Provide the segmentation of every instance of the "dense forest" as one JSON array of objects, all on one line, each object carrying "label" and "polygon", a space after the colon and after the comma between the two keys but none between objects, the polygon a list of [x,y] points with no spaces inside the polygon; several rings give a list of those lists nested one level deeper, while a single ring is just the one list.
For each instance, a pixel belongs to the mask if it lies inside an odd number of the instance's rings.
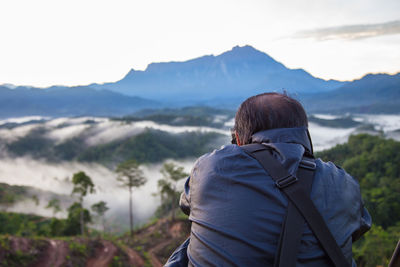
[{"label": "dense forest", "polygon": [[360,240],[353,245],[353,250],[354,256],[359,266],[370,266],[387,265],[397,242],[400,238],[400,142],[384,139],[378,136],[373,136],[364,134],[354,136],[350,136],[348,142],[317,154],[320,157],[325,160],[329,160],[338,164],[359,181],[361,188],[364,202],[372,217],[373,223],[372,229]]},{"label": "dense forest", "polygon": [[113,141],[108,143],[91,146],[85,146],[84,137],[80,136],[69,139],[62,143],[56,143],[46,137],[46,131],[43,127],[33,130],[27,135],[5,145],[5,147],[10,155],[15,157],[28,155],[34,158],[43,158],[51,162],[76,160],[82,162],[98,162],[108,166],[130,159],[134,159],[142,163],[155,162],[159,162],[166,158],[173,159],[181,159],[187,157],[196,157],[207,152],[217,143],[222,143],[220,139],[223,135],[213,132],[205,133],[189,132],[174,134],[158,130],[148,129],[143,132],[128,138]]}]

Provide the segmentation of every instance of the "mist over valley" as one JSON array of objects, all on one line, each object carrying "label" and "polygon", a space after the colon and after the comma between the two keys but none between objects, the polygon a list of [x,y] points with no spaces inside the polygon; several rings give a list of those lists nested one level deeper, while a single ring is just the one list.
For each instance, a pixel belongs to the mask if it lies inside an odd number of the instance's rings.
[{"label": "mist over valley", "polygon": [[[128,191],[118,186],[115,170],[117,164],[130,159],[134,159],[141,163],[141,167],[149,182],[133,191],[135,224],[142,224],[150,219],[160,204],[159,196],[154,195],[157,191],[157,182],[162,176],[160,172],[163,163],[172,161],[181,166],[189,173],[196,157],[230,143],[230,130],[233,126],[233,112],[218,110],[213,114],[209,110],[197,107],[166,111],[160,114],[150,110],[136,116],[107,118],[103,117],[81,117],[67,118],[31,117],[11,118],[0,121],[0,145],[1,149],[0,170],[0,182],[12,185],[29,186],[31,192],[11,205],[2,205],[3,210],[52,216],[52,209],[45,208],[51,198],[55,197],[61,200],[62,211],[55,216],[66,217],[66,209],[73,201],[71,194],[72,187],[71,178],[73,173],[83,171],[92,178],[96,188],[96,193],[88,196],[84,202],[87,207],[101,200],[106,201],[111,209],[106,215],[109,228],[117,232],[127,228],[128,218]],[[351,134],[366,133],[394,138],[400,141],[400,115],[339,115],[313,114],[309,116],[310,123],[309,127],[315,151],[320,151],[345,142]],[[199,119],[193,121],[194,109]],[[195,121],[202,126],[194,126]],[[185,122],[192,125],[184,127]]]}]

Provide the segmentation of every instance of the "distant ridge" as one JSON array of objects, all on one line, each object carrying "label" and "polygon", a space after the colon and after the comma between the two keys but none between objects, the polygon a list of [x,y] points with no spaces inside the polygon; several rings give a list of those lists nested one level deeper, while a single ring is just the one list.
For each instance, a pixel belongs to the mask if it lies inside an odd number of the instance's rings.
[{"label": "distant ridge", "polygon": [[58,116],[81,116],[85,115],[98,116],[111,116],[128,114],[144,108],[153,108],[159,104],[157,102],[137,97],[126,96],[113,92],[105,90],[96,90],[86,86],[70,87],[51,87],[47,89],[42,89],[27,87],[17,87],[13,89],[4,86],[0,86],[0,118],[37,115],[57,117]]},{"label": "distant ridge", "polygon": [[308,95],[302,97],[303,102],[309,111],[327,112],[334,113],[352,112],[353,113],[400,113],[400,72],[393,75],[381,73],[377,74],[368,74],[360,79],[352,81],[333,91]]},{"label": "distant ridge", "polygon": [[258,93],[285,90],[292,96],[302,101],[308,112],[341,113],[349,112],[360,113],[400,113],[400,72],[394,75],[384,74],[369,74],[358,80],[343,82],[332,80],[325,80],[314,77],[303,69],[289,69],[265,53],[250,46],[237,46],[228,51],[216,56],[208,55],[181,62],[150,63],[144,71],[131,70],[118,82],[73,87],[57,86],[41,89],[28,86],[16,86],[8,84],[0,86],[0,117],[40,115],[49,116],[78,116],[82,115],[105,116],[115,116],[131,114],[136,111],[148,108],[152,109],[194,106],[205,106],[229,109],[236,109],[243,100]]},{"label": "distant ridge", "polygon": [[346,83],[333,80],[328,81],[314,77],[302,69],[289,69],[266,54],[250,46],[235,47],[231,50],[217,56],[209,55],[182,62],[150,63],[145,71],[136,71],[132,69],[123,79],[114,83],[96,84],[90,86],[100,89],[106,89],[128,95],[133,95],[151,99],[167,101],[196,101],[204,104],[208,101],[214,101],[219,98],[243,98],[266,91],[281,91],[285,89],[294,93],[311,93],[328,91],[339,87]]}]

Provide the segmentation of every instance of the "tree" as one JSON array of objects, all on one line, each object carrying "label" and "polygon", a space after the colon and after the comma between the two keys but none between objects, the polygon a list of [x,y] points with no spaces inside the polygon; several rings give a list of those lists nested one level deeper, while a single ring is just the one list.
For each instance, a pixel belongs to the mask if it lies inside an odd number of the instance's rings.
[{"label": "tree", "polygon": [[133,236],[133,225],[132,202],[132,191],[133,187],[139,187],[145,184],[147,180],[144,176],[142,171],[139,167],[139,164],[134,160],[129,160],[124,162],[117,166],[116,171],[117,175],[117,180],[122,187],[128,188],[129,192],[129,205],[130,227],[130,232],[132,238]]},{"label": "tree", "polygon": [[159,194],[161,195],[162,207],[165,207],[165,213],[172,212],[172,221],[175,217],[175,211],[177,207],[179,201],[180,193],[177,188],[178,181],[188,176],[188,174],[184,171],[183,167],[178,166],[173,163],[165,163],[162,168],[161,171],[163,178],[158,181]]},{"label": "tree", "polygon": [[59,199],[55,198],[54,198],[49,201],[47,206],[45,207],[48,209],[53,209],[53,217],[59,212],[61,211],[60,203]]},{"label": "tree", "polygon": [[105,231],[105,220],[104,215],[107,210],[109,210],[109,206],[108,208],[106,202],[102,201],[101,201],[97,203],[96,203],[91,206],[92,211],[94,211],[101,219],[103,230],[104,233]]},{"label": "tree", "polygon": [[78,195],[79,199],[79,202],[81,206],[80,211],[80,223],[81,235],[84,235],[85,230],[84,228],[85,224],[84,215],[83,202],[83,198],[89,193],[93,193],[95,192],[94,185],[90,177],[85,174],[85,173],[81,171],[79,172],[74,174],[72,178],[72,182],[74,185],[72,193]]},{"label": "tree", "polygon": [[67,236],[73,236],[78,235],[80,231],[82,234],[82,228],[81,226],[91,221],[91,217],[89,212],[88,210],[83,208],[80,202],[74,202],[68,209],[68,215],[65,226],[64,232],[63,234]]}]

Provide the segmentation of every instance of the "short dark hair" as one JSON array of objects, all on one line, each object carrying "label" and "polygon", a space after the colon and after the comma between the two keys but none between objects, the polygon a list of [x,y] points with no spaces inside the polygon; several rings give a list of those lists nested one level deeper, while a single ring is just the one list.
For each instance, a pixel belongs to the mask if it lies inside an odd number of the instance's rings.
[{"label": "short dark hair", "polygon": [[264,130],[279,128],[308,127],[308,121],[306,113],[301,104],[296,100],[290,97],[285,93],[263,93],[249,98],[241,104],[236,114],[235,119],[234,131],[238,134],[240,144],[247,144],[251,142],[251,136],[255,133]]}]

